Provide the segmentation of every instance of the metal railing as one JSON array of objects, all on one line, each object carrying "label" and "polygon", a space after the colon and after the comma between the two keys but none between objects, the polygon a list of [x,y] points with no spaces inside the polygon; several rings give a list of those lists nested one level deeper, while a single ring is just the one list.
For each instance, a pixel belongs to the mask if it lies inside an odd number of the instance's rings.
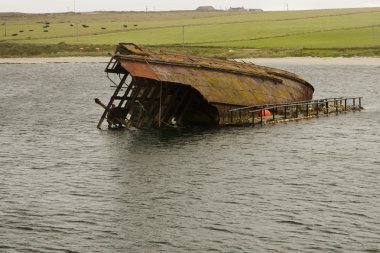
[{"label": "metal railing", "polygon": [[250,125],[254,127],[257,124],[263,125],[267,123],[277,123],[286,122],[292,120],[307,119],[317,117],[321,115],[328,115],[332,113],[336,113],[352,111],[359,111],[363,109],[362,104],[362,97],[340,97],[336,98],[329,98],[305,101],[276,104],[269,104],[254,106],[236,108],[228,110],[228,114],[227,121],[223,121],[225,125]]}]

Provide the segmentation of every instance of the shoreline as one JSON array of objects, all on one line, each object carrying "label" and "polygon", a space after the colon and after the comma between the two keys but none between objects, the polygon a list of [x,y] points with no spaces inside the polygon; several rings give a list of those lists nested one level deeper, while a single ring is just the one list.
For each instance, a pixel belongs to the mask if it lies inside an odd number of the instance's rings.
[{"label": "shoreline", "polygon": [[361,65],[376,66],[380,66],[380,57],[353,57],[349,58],[339,57],[286,57],[282,58],[254,58],[242,59],[251,63],[255,63],[260,65],[271,64],[293,64],[314,65]]},{"label": "shoreline", "polygon": [[[380,65],[380,57],[351,57],[353,58],[333,57],[285,57],[281,58],[244,58],[239,60],[247,62],[258,64],[294,64],[317,65]],[[108,63],[111,57],[96,57],[86,56],[84,57],[69,57],[35,58],[0,58],[0,64],[40,64],[63,63]]]},{"label": "shoreline", "polygon": [[99,57],[85,56],[81,56],[79,57],[48,57],[42,58],[44,57],[32,58],[0,58],[0,64],[40,64],[61,63],[108,63],[111,57]]}]

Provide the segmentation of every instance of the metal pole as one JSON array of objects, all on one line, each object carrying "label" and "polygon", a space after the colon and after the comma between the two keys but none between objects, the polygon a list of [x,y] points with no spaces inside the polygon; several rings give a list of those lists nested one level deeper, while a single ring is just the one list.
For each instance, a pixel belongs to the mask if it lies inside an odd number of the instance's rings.
[{"label": "metal pole", "polygon": [[79,29],[78,22],[77,20],[76,27],[76,37],[78,43],[79,40]]},{"label": "metal pole", "polygon": [[338,101],[334,99],[336,101],[334,101],[336,109],[336,113],[338,113],[339,112],[338,107]]},{"label": "metal pole", "polygon": [[182,26],[182,44],[184,48],[185,45],[185,26]]},{"label": "metal pole", "polygon": [[374,48],[376,44],[375,41],[375,35],[374,26],[372,26],[372,43]]},{"label": "metal pole", "polygon": [[4,24],[4,28],[5,28],[4,32],[4,36],[7,37],[7,19],[5,19]]},{"label": "metal pole", "polygon": [[254,127],[254,114],[256,113],[252,112],[252,127]]},{"label": "metal pole", "polygon": [[162,103],[162,80],[160,83],[160,97],[159,104],[160,102],[159,106],[159,110],[158,121],[158,125],[160,129],[161,125],[161,119]]},{"label": "metal pole", "polygon": [[326,105],[326,111],[328,117],[329,114],[329,103],[327,100]]},{"label": "metal pole", "polygon": [[306,106],[307,106],[306,111],[306,115],[308,118],[309,114],[309,105],[307,102]]},{"label": "metal pole", "polygon": [[[76,39],[78,43],[79,40],[79,29],[78,20],[75,20],[76,26]],[[76,0],[74,0],[74,19],[76,19]]]},{"label": "metal pole", "polygon": [[263,125],[263,111],[262,109],[260,113],[261,119],[261,125]]},{"label": "metal pole", "polygon": [[355,111],[356,101],[355,97],[354,99],[353,97],[353,111]]},{"label": "metal pole", "polygon": [[362,107],[361,104],[361,99],[363,98],[359,97],[359,109],[360,111]]}]

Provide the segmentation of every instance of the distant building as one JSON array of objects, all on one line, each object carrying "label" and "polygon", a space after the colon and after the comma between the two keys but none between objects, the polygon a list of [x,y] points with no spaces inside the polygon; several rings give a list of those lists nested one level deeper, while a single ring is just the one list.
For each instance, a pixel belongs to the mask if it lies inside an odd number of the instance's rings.
[{"label": "distant building", "polygon": [[198,11],[216,11],[216,9],[212,6],[200,6],[195,10]]},{"label": "distant building", "polygon": [[263,12],[263,10],[261,9],[249,9],[249,12]]},{"label": "distant building", "polygon": [[230,7],[228,11],[237,12],[242,12],[249,11],[243,7]]}]

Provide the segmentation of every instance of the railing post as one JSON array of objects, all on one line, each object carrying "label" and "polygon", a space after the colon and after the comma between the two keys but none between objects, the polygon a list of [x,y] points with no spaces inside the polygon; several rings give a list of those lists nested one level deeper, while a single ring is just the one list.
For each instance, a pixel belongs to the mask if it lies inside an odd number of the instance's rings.
[{"label": "railing post", "polygon": [[254,118],[255,114],[256,113],[252,112],[252,126],[254,129],[254,123],[255,125]]},{"label": "railing post", "polygon": [[330,102],[326,101],[326,109],[327,117],[329,114],[329,103]]},{"label": "railing post", "polygon": [[362,106],[361,99],[363,98],[359,97],[359,110],[361,110]]},{"label": "railing post", "polygon": [[240,122],[238,123],[242,124],[242,113],[240,109],[239,110],[239,120]]},{"label": "railing post", "polygon": [[353,110],[355,113],[356,107],[355,109],[356,105],[356,100],[357,99],[353,98]]},{"label": "railing post", "polygon": [[285,119],[287,119],[287,106],[285,106],[284,109]]},{"label": "railing post", "polygon": [[317,104],[316,109],[316,115],[318,118],[319,114],[319,101],[318,99],[316,106]]},{"label": "railing post", "polygon": [[309,105],[307,102],[306,106],[307,106],[306,111],[306,115],[308,118],[309,114]]},{"label": "railing post", "polygon": [[261,126],[263,126],[263,110],[262,108],[260,112],[261,120]]},{"label": "railing post", "polygon": [[339,111],[338,108],[338,102],[335,98],[334,101],[336,109],[336,110],[337,115]]},{"label": "railing post", "polygon": [[298,109],[298,105],[296,105],[296,118],[298,118],[298,112],[299,114]]},{"label": "railing post", "polygon": [[344,110],[347,111],[347,99],[345,99],[345,101]]}]

